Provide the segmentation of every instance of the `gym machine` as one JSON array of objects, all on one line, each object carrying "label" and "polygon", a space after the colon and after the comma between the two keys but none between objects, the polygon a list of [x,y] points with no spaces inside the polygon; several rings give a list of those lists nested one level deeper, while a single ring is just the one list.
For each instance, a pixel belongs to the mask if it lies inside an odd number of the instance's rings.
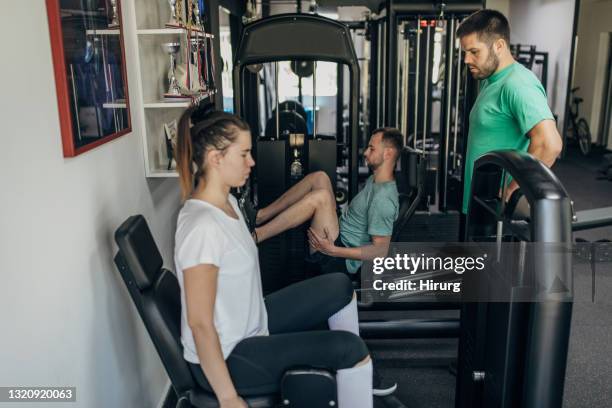
[{"label": "gym machine", "polygon": [[[464,303],[462,307],[458,367],[456,407],[490,407],[557,408],[562,406],[573,299],[571,291],[572,273],[572,215],[571,202],[564,188],[551,170],[528,154],[509,150],[488,153],[475,162],[474,179],[468,213],[465,240],[469,242],[493,242],[502,245],[506,242],[522,243],[527,242],[549,245],[556,250],[539,251],[532,259],[533,267],[526,273],[518,272],[518,281],[512,282],[509,302],[482,302]],[[499,187],[508,185],[508,175],[517,182],[530,208],[530,219],[517,218],[511,204],[506,205],[499,197]],[[536,294],[527,301],[520,297],[526,293]],[[523,251],[519,257],[519,264],[524,263]],[[491,290],[482,287],[477,290]]]},{"label": "gym machine", "polygon": [[[176,408],[219,408],[219,403],[213,394],[199,386],[183,356],[183,347],[180,340],[181,305],[179,284],[175,274],[163,267],[163,260],[146,221],[142,215],[134,215],[125,220],[115,233],[115,240],[119,249],[114,259],[115,263],[166,370],[177,398]],[[335,373],[320,368],[308,367],[295,367],[286,371],[282,377],[279,393],[245,396],[244,400],[251,408],[273,408],[281,406],[289,408],[323,408],[337,406],[338,402],[336,391]]]},{"label": "gym machine", "polygon": [[[245,26],[235,58],[234,71],[235,112],[240,116],[250,117],[243,104],[242,76],[247,66],[272,62],[278,67],[278,61],[315,61],[328,61],[348,65],[351,78],[351,93],[349,135],[349,197],[352,198],[357,192],[357,179],[356,175],[357,161],[357,130],[359,67],[349,32],[346,26],[334,20],[314,15],[304,14],[284,14],[261,19]],[[333,181],[336,176],[336,156],[335,137],[333,145],[333,155],[325,156],[331,158],[331,164],[325,159],[318,160],[319,154],[316,145],[326,141],[322,134],[317,136],[316,115],[313,115],[313,133],[306,135],[305,128],[297,108],[298,103],[294,102],[295,110],[285,109],[280,105],[278,95],[278,72],[275,72],[275,107],[271,120],[267,122],[264,142],[272,141],[287,144],[294,149],[302,147],[301,139],[308,156],[303,158],[303,174],[318,170],[325,170]],[[287,175],[286,169],[278,168],[275,173],[276,183],[284,191],[289,183],[278,183],[278,178]],[[280,160],[283,149],[275,148],[274,161],[290,165],[293,157]],[[254,143],[258,161],[267,159],[258,154],[263,145],[257,139]],[[313,69],[313,99],[316,109],[316,69]],[[257,175],[258,188],[270,180],[260,176],[258,168]],[[303,136],[288,137],[292,134]],[[274,200],[275,196],[266,199]],[[322,147],[325,151],[330,149]]]},{"label": "gym machine", "polygon": [[[252,98],[247,92],[259,92],[259,87],[245,89],[245,76],[253,66],[273,64],[273,73],[274,107],[271,111],[271,117],[266,118],[263,135],[253,131],[253,147],[256,165],[251,182],[260,207],[269,204],[305,175],[320,170],[325,171],[336,188],[338,167],[346,169],[348,199],[354,197],[358,189],[358,128],[359,68],[349,29],[340,22],[320,16],[307,14],[283,14],[260,19],[244,26],[235,58],[233,76],[235,113],[251,123],[258,121],[258,113],[249,108],[245,101]],[[316,102],[317,61],[335,62],[340,66],[348,66],[350,84],[349,125],[346,134],[333,136],[318,134],[317,129]],[[304,260],[306,245],[302,231],[290,231],[263,243],[260,247],[260,260],[263,272],[264,292],[268,293],[309,276]],[[313,95],[312,133],[308,131],[306,112],[298,101],[279,102],[279,65],[280,61],[294,61],[293,70],[298,73],[304,68],[312,67]],[[338,140],[343,141],[348,153],[346,160],[338,151]],[[309,76],[310,72],[302,72],[303,76]]]},{"label": "gym machine", "polygon": [[[465,154],[469,112],[476,94],[476,84],[463,66],[460,47],[455,32],[461,19],[482,7],[482,2],[454,2],[443,5],[435,3],[411,3],[395,1],[387,3],[385,10],[386,16],[370,23],[371,43],[370,122],[373,126],[396,125],[403,131],[407,148],[403,155],[401,171],[419,179],[407,185],[418,186],[419,193],[408,200],[411,209],[409,222],[403,219],[401,208],[399,224],[394,230],[393,242],[459,242],[459,216],[456,210],[461,208],[463,169],[462,158]],[[419,319],[362,322],[362,333],[369,338],[458,337],[459,320],[453,317],[432,319],[427,316]],[[459,301],[434,299],[409,302],[402,299],[403,295],[399,292],[396,301],[371,303],[367,298],[360,306],[362,310],[455,310],[460,308]],[[398,79],[394,84],[388,83],[386,77]],[[404,208],[403,198],[400,190],[400,206]],[[397,177],[399,189],[403,186]]]},{"label": "gym machine", "polygon": [[455,31],[463,18],[483,7],[483,1],[412,2],[399,0],[387,2],[381,13],[385,15],[373,23],[371,33],[372,63],[370,67],[371,78],[370,121],[372,126],[396,126],[406,135],[405,144],[421,151],[428,162],[424,198],[419,210],[443,214],[440,227],[448,232],[443,236],[435,237],[440,240],[458,241],[458,216],[446,217],[447,213],[460,209],[462,195],[463,161],[465,154],[469,114],[476,96],[477,83],[468,73],[462,63],[462,52]]},{"label": "gym machine", "polygon": [[[535,45],[511,44],[510,47],[511,52],[515,60],[534,72],[539,78],[543,86],[545,91],[548,91],[548,52],[538,51],[537,50]],[[539,72],[534,70],[535,65],[540,67]]]}]

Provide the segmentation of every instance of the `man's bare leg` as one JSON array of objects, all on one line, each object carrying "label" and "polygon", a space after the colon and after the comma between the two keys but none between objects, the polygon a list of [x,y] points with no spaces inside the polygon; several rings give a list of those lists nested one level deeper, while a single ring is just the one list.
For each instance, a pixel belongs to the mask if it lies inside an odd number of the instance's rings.
[{"label": "man's bare leg", "polygon": [[338,219],[336,213],[336,207],[335,198],[331,192],[325,189],[317,189],[306,194],[303,198],[287,208],[267,223],[255,229],[257,242],[262,242],[267,239],[275,236],[289,229],[294,228],[311,219],[311,226],[318,235],[327,236],[330,240],[335,241],[339,234],[339,228]]},{"label": "man's bare leg", "polygon": [[333,189],[329,178],[325,172],[321,171],[317,171],[306,176],[272,203],[266,207],[261,209],[257,212],[256,224],[260,225],[268,221],[303,198],[309,193],[319,189],[326,190],[333,198]]}]

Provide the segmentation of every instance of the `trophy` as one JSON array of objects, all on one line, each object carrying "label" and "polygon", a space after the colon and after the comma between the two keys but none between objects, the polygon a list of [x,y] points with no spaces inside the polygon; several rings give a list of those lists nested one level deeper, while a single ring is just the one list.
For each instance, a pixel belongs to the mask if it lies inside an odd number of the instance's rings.
[{"label": "trophy", "polygon": [[179,51],[180,47],[180,43],[176,42],[172,42],[168,43],[163,43],[161,46],[164,51],[170,56],[170,69],[168,74],[169,82],[168,92],[164,94],[164,98],[170,100],[175,100],[182,97],[175,74],[175,54]]},{"label": "trophy", "polygon": [[192,0],[193,2],[193,11],[195,15],[195,24],[197,29],[202,30],[203,30],[202,22],[200,16],[200,11],[198,3],[199,3],[199,0]]},{"label": "trophy", "polygon": [[163,125],[164,129],[166,150],[166,158],[168,161],[167,171],[171,171],[174,157],[174,152],[176,151],[177,135],[177,120],[175,119],[170,122]]},{"label": "trophy", "polygon": [[111,23],[107,26],[110,28],[119,26],[118,11],[117,5],[118,1],[119,0],[110,0],[111,6],[112,6]]},{"label": "trophy", "polygon": [[[181,18],[180,13],[181,15],[180,5],[182,0],[168,0],[168,2],[170,6],[170,21],[165,25],[168,26],[175,27],[181,25],[180,20],[181,22]],[[177,5],[177,1],[179,2]]]}]

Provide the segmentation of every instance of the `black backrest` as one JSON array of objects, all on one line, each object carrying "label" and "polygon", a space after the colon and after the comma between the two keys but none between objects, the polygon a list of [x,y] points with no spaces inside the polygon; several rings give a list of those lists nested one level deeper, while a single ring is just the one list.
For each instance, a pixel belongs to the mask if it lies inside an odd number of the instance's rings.
[{"label": "black backrest", "polygon": [[183,358],[183,350],[180,340],[180,324],[181,314],[180,291],[177,279],[173,273],[162,268],[163,261],[146,222],[142,215],[136,215],[128,218],[115,232],[115,239],[120,250],[115,257],[115,262],[170,378],[176,392],[180,395],[186,391],[194,388],[195,384],[187,363]]},{"label": "black backrest", "polygon": [[423,196],[426,162],[423,157],[418,151],[408,147],[404,147],[401,154],[401,171],[396,173],[396,179],[399,195],[399,203],[400,205],[398,217],[394,224],[392,238],[392,242],[397,242],[402,231],[405,227],[416,210]]}]

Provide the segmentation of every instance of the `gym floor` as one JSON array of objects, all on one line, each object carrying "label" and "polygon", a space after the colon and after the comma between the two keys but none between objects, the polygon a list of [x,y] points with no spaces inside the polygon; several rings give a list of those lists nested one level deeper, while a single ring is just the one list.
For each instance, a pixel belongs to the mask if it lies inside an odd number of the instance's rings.
[{"label": "gym floor", "polygon": [[[588,263],[578,262],[574,270],[575,297],[564,396],[564,408],[608,408],[610,395],[612,395],[612,366],[609,361],[612,354],[612,300],[609,296],[612,291],[612,262],[598,264],[596,272],[596,291],[595,302],[591,301],[592,274]],[[449,364],[456,357],[457,339],[412,339],[408,340],[377,340],[368,342],[381,373],[398,381],[399,387],[395,395],[408,408],[454,408],[454,392],[455,378],[449,371]],[[576,211],[612,206],[612,181],[597,179],[597,170],[603,162],[603,151],[594,151],[587,159],[570,145],[564,158],[556,163],[553,170],[564,185],[573,201]],[[586,231],[577,232],[574,236],[593,241],[604,238],[612,239],[612,226]],[[392,317],[449,317],[458,312],[429,311],[425,312],[406,312]],[[393,407],[393,400],[378,400],[376,408]]]},{"label": "gym floor", "polygon": [[[575,295],[567,370],[564,408],[590,407],[588,408],[609,407],[612,393],[612,367],[609,362],[612,351],[612,300],[609,296],[612,292],[612,263],[598,263],[595,276],[595,303],[591,301],[592,272],[586,264],[576,265],[574,273]],[[574,203],[575,211],[612,206],[612,182],[605,179],[597,180],[597,171],[603,163],[603,152],[595,150],[587,159],[576,149],[569,148],[564,159],[553,167],[554,172],[565,186]],[[576,232],[574,236],[593,241],[600,239],[612,239],[612,227],[605,227],[591,230]]]}]

